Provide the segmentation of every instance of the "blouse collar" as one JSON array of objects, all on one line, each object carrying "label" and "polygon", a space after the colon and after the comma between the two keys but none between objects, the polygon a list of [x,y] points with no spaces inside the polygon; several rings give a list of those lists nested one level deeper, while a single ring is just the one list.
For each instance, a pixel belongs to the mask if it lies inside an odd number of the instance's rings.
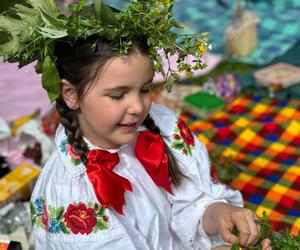
[{"label": "blouse collar", "polygon": [[[82,174],[86,171],[85,165],[81,162],[79,157],[75,152],[72,147],[68,142],[68,139],[66,135],[64,125],[60,124],[57,129],[55,137],[55,143],[60,155],[67,170],[72,176],[78,176]],[[117,148],[109,149],[104,149],[110,153],[114,153],[122,151],[130,145],[131,145],[134,140],[135,142],[135,137],[132,141]],[[89,150],[96,149],[103,149],[93,144],[86,138],[84,138],[84,140],[87,144]],[[146,129],[144,126],[140,126],[137,131],[137,133]]]}]

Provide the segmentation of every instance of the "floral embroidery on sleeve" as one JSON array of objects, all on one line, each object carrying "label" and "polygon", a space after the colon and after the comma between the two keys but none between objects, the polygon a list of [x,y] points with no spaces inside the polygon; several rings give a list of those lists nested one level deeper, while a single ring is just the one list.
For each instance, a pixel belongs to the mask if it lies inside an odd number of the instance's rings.
[{"label": "floral embroidery on sleeve", "polygon": [[177,122],[177,126],[174,129],[174,141],[172,145],[171,145],[173,149],[181,150],[183,154],[187,155],[191,155],[192,151],[192,150],[194,147],[195,146],[194,137],[191,131],[186,125],[183,120],[179,119]]},{"label": "floral embroidery on sleeve", "polygon": [[32,202],[31,200],[30,205],[32,217],[32,224],[38,228],[42,228],[51,234],[56,234],[61,232],[65,234],[79,234],[86,234],[95,233],[101,230],[108,229],[109,225],[109,217],[105,213],[105,209],[100,205],[96,203],[88,203],[87,205],[83,203],[77,203],[69,204],[65,210],[64,206],[56,208],[46,205],[43,198],[39,198]]},{"label": "floral embroidery on sleeve", "polygon": [[81,157],[77,154],[76,153],[72,146],[69,144],[67,139],[66,139],[62,141],[59,147],[60,147],[61,152],[69,156],[70,160],[72,164],[72,165],[76,166],[80,164],[81,163],[80,158]]}]

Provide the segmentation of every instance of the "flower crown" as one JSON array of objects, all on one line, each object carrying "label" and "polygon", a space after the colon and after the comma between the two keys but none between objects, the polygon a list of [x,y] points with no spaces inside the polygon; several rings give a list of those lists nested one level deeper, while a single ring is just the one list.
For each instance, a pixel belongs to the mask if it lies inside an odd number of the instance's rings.
[{"label": "flower crown", "polygon": [[[123,12],[113,12],[112,8],[99,0],[93,0],[94,6],[93,10],[87,0],[81,0],[68,6],[72,14],[68,16],[62,12],[54,0],[26,0],[24,4],[17,4],[12,8],[0,15],[0,31],[3,38],[0,45],[0,54],[6,62],[19,62],[19,68],[37,60],[36,73],[42,73],[42,84],[52,103],[58,97],[60,90],[60,77],[56,65],[56,59],[54,55],[54,49],[56,41],[66,41],[73,44],[79,39],[86,38],[92,35],[104,37],[110,41],[114,52],[117,56],[126,55],[133,45],[132,41],[137,37],[146,37],[149,48],[149,56],[154,62],[155,70],[162,73],[166,81],[166,86],[169,91],[175,81],[180,79],[178,72],[189,72],[206,67],[201,58],[207,47],[207,33],[202,33],[198,35],[192,34],[179,34],[176,30],[182,28],[172,15],[173,0],[129,0],[129,5]],[[172,70],[169,63],[168,72],[164,72],[162,56],[168,58],[178,52],[177,70]],[[187,55],[196,56],[192,63],[187,62]]]}]

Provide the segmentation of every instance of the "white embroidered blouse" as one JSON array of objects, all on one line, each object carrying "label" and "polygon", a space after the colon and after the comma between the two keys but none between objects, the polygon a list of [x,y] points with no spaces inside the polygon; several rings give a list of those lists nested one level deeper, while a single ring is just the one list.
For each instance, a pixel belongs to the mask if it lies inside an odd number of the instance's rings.
[{"label": "white embroidered blouse", "polygon": [[[31,200],[31,208],[36,250],[51,249],[73,250],[85,249],[94,250],[98,249],[111,250],[174,250],[197,249],[206,250],[223,243],[218,236],[214,237],[208,237],[202,227],[202,217],[208,205],[218,201],[222,201],[241,206],[242,198],[240,193],[231,189],[227,186],[216,182],[210,176],[210,165],[206,149],[181,121],[177,119],[174,113],[164,106],[152,103],[150,114],[161,131],[161,135],[177,160],[181,172],[187,176],[179,188],[172,187],[173,195],[157,187],[134,154],[135,139],[130,143],[109,151],[118,153],[120,161],[113,171],[129,180],[134,192],[125,192],[126,203],[123,208],[125,215],[120,215],[110,208],[104,209],[98,201],[86,172],[85,167],[80,161],[69,144],[61,124],[57,130],[55,141],[57,147],[45,165],[34,189]],[[90,149],[97,148],[89,143]],[[142,125],[139,130],[147,130]]]}]

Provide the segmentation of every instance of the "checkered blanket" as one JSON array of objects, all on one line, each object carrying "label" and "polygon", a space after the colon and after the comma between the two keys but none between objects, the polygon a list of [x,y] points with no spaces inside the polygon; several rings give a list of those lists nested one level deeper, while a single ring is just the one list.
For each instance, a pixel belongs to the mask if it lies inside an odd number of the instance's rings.
[{"label": "checkered blanket", "polygon": [[232,156],[234,160],[247,167],[247,172],[241,172],[237,178],[232,181],[229,185],[241,191],[244,197],[246,207],[256,210],[259,215],[266,211],[271,220],[274,230],[280,231],[288,227],[294,235],[300,230],[300,101],[294,100],[289,101],[277,100],[255,96],[251,97],[243,96],[238,98],[227,106],[225,112],[222,111],[215,114],[207,121],[200,121],[196,116],[185,114],[181,116],[188,124],[198,137],[207,147],[209,151],[219,147],[223,148],[224,156]]},{"label": "checkered blanket", "polygon": [[[237,58],[235,60],[258,65],[266,64],[276,57],[282,55],[300,39],[300,24],[299,20],[300,6],[300,0],[269,0],[267,1],[247,1],[246,8],[257,13],[261,21],[258,27],[258,44],[257,48],[252,54],[247,57]],[[176,18],[186,25],[188,30],[193,33],[206,31],[209,32],[209,39],[212,46],[212,52],[217,54],[224,55],[224,48],[225,40],[223,35],[226,28],[231,22],[235,7],[236,0],[211,0],[207,1],[191,0],[175,0],[174,9],[174,14]],[[127,3],[117,0],[107,0],[106,2],[116,7],[121,9],[125,7]]]}]

